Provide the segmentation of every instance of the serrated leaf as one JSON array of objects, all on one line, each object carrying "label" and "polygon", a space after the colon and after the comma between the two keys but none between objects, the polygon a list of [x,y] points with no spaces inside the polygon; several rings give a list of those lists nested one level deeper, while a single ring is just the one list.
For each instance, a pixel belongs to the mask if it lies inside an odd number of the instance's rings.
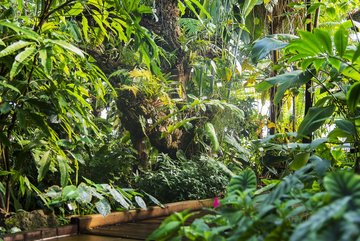
[{"label": "serrated leaf", "polygon": [[51,164],[51,160],[50,155],[51,151],[49,150],[50,151],[46,151],[41,158],[38,164],[39,165],[37,181],[38,180],[39,182],[42,181],[45,176],[49,170],[50,164]]},{"label": "serrated leaf", "polygon": [[0,58],[14,53],[14,52],[32,44],[34,43],[32,42],[20,40],[14,43],[13,43],[1,51],[0,52]]},{"label": "serrated leaf", "polygon": [[69,173],[68,166],[66,158],[65,158],[61,156],[57,156],[58,166],[59,166],[60,178],[60,182],[63,187],[67,185],[69,178]]},{"label": "serrated leaf", "polygon": [[111,212],[111,207],[108,201],[104,198],[95,203],[95,206],[97,210],[101,215],[106,216]]}]

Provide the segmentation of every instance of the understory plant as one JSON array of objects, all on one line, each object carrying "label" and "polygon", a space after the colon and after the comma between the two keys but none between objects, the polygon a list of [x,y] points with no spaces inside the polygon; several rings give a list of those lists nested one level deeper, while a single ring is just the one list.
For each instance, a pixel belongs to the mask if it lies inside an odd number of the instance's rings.
[{"label": "understory plant", "polygon": [[210,198],[220,195],[224,191],[229,180],[231,173],[223,164],[208,156],[195,157],[191,159],[188,159],[180,152],[177,159],[171,159],[168,155],[162,154],[157,157],[157,160],[152,170],[141,172],[138,175],[135,180],[135,186],[153,195],[163,202]]},{"label": "understory plant", "polygon": [[317,240],[321,241],[336,240],[359,240],[360,234],[360,223],[359,219],[360,211],[360,176],[350,171],[342,171],[328,172],[330,163],[316,156],[312,156],[310,163],[294,173],[287,176],[277,183],[273,183],[261,188],[258,182],[254,171],[247,169],[232,178],[229,184],[225,198],[221,200],[219,207],[211,211],[212,213],[195,220],[191,225],[185,225],[185,221],[193,215],[186,212],[175,214],[166,219],[159,229],[152,233],[147,240],[205,240],[209,241],[234,240],[281,240],[300,241]]},{"label": "understory plant", "polygon": [[139,192],[133,189],[123,189],[115,185],[109,184],[97,184],[88,179],[84,178],[85,182],[80,183],[78,186],[70,185],[64,187],[54,186],[49,187],[44,193],[38,194],[46,207],[54,211],[58,212],[63,216],[71,214],[84,215],[86,214],[99,213],[106,217],[112,210],[127,210],[137,208],[147,209],[146,199],[157,205],[162,206],[162,204],[153,196],[145,192]]}]

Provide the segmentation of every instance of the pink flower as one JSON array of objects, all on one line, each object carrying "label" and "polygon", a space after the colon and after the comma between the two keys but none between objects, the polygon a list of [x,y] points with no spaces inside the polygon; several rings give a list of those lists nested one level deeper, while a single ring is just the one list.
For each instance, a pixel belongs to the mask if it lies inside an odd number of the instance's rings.
[{"label": "pink flower", "polygon": [[218,197],[215,197],[214,199],[213,208],[216,208],[220,206],[220,202]]}]

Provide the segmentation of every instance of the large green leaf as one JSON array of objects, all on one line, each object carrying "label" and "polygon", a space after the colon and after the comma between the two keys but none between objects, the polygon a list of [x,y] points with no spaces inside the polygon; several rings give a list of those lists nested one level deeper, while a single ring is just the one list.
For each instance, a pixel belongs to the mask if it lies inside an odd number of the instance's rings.
[{"label": "large green leaf", "polygon": [[78,197],[77,201],[81,203],[85,203],[87,204],[91,202],[92,198],[92,192],[90,187],[83,183],[81,183],[78,187]]},{"label": "large green leaf", "polygon": [[332,173],[328,175],[324,178],[324,185],[325,189],[329,192],[332,197],[336,199],[339,198],[343,198],[348,196],[352,196],[353,199],[356,200],[360,201],[360,176],[349,171],[344,171],[342,172],[338,172]]},{"label": "large green leaf", "polygon": [[341,120],[336,120],[335,122],[338,128],[339,128],[345,132],[346,133],[350,135],[356,135],[356,129],[354,125],[351,121],[343,119],[339,119]]},{"label": "large green leaf", "polygon": [[295,155],[293,160],[289,163],[289,167],[293,170],[298,170],[304,166],[305,166],[307,162],[308,162],[310,157],[310,153],[308,152],[302,152]]},{"label": "large green leaf", "polygon": [[248,168],[248,169],[243,170],[240,174],[232,177],[228,186],[228,192],[232,192],[237,190],[242,191],[244,191],[248,189],[252,189],[255,190],[257,185],[257,181],[256,176],[254,171]]},{"label": "large green leaf", "polygon": [[18,41],[13,43],[1,51],[0,52],[0,58],[8,55],[12,54],[18,50],[30,45],[34,43],[32,42],[20,40]]},{"label": "large green leaf", "polygon": [[350,200],[350,196],[334,201],[333,203],[322,208],[314,214],[310,216],[310,218],[296,227],[290,238],[290,241],[318,240],[319,236],[319,231],[323,228],[330,228],[326,226],[327,222],[332,219],[341,216],[344,212]]},{"label": "large green leaf", "polygon": [[329,106],[325,107],[311,107],[303,120],[300,125],[297,133],[297,137],[300,138],[307,136],[316,130],[324,124],[326,120],[328,120],[330,116],[334,113],[335,109],[335,106]]},{"label": "large green leaf", "polygon": [[256,5],[257,5],[259,1],[257,0],[245,0],[242,10],[242,12],[244,19],[249,15],[255,6]]},{"label": "large green leaf", "polygon": [[347,94],[347,99],[346,97],[348,107],[351,112],[355,112],[355,111],[357,107],[360,102],[360,82],[355,82],[357,83],[353,84]]},{"label": "large green leaf", "polygon": [[334,37],[334,41],[337,52],[340,57],[342,57],[345,53],[348,43],[348,32],[342,25],[335,33]]},{"label": "large green leaf", "polygon": [[177,232],[180,228],[182,223],[180,221],[172,220],[174,221],[165,222],[161,224],[161,226],[152,233],[151,234],[146,240],[150,241],[153,240],[163,241],[170,240],[170,237]]},{"label": "large green leaf", "polygon": [[251,54],[251,58],[253,62],[256,62],[262,59],[263,59],[272,51],[284,48],[285,47],[289,44],[287,43],[274,38],[266,37],[262,39],[256,41],[252,49]]},{"label": "large green leaf", "polygon": [[354,53],[352,58],[352,62],[356,62],[358,58],[360,55],[360,44],[358,44],[357,47],[356,51]]},{"label": "large green leaf", "polygon": [[130,206],[126,201],[122,194],[109,185],[105,185],[105,187],[110,193],[114,199],[116,201],[122,205],[125,209],[129,209],[130,207]]},{"label": "large green leaf", "polygon": [[80,14],[80,12],[81,14],[84,8],[82,4],[80,3],[82,2],[78,2],[76,3],[72,6],[70,10],[63,14],[66,16],[76,16]]},{"label": "large green leaf", "polygon": [[311,80],[312,76],[311,71],[307,71],[303,72],[298,70],[288,73],[287,73],[270,78],[269,77],[266,81],[270,84],[275,85],[273,84],[278,84],[278,87],[274,98],[274,102],[276,103],[280,103],[285,92],[287,90],[291,88],[299,87],[304,84]]},{"label": "large green leaf", "polygon": [[100,214],[104,216],[108,215],[111,211],[111,207],[108,201],[104,198],[95,203],[95,206],[97,210]]},{"label": "large green leaf", "polygon": [[322,51],[322,52],[330,54],[332,54],[333,49],[332,44],[331,37],[328,31],[321,29],[315,29],[314,32],[315,37],[316,37]]}]

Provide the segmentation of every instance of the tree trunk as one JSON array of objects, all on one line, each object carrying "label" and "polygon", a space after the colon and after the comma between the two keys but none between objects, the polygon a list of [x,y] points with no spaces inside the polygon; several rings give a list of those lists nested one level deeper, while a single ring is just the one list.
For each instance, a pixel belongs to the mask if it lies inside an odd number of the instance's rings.
[{"label": "tree trunk", "polygon": [[[306,83],[305,90],[305,110],[304,115],[306,115],[313,104],[312,97],[311,89],[312,85],[312,81],[310,81]],[[309,32],[313,31],[312,30],[312,18],[311,13],[307,13],[307,14],[306,19],[307,19],[306,30]],[[310,143],[312,140],[312,134],[309,134],[309,136],[303,138],[302,142],[305,143]],[[308,12],[309,9],[311,5],[311,0],[306,0],[307,12]]]},{"label": "tree trunk", "polygon": [[178,21],[180,17],[180,11],[178,8],[178,0],[156,0],[156,12],[158,19],[156,20],[147,18],[143,19],[142,24],[146,27],[151,30],[155,33],[163,38],[166,41],[157,43],[163,48],[170,53],[174,53],[177,58],[174,64],[170,64],[165,61],[162,61],[162,70],[165,72],[170,72],[173,79],[178,81],[181,89],[180,94],[182,99],[186,99],[186,91],[185,86],[190,74],[190,70],[188,62],[188,57],[181,47],[181,45],[179,41],[179,37],[181,33],[180,27]]}]

